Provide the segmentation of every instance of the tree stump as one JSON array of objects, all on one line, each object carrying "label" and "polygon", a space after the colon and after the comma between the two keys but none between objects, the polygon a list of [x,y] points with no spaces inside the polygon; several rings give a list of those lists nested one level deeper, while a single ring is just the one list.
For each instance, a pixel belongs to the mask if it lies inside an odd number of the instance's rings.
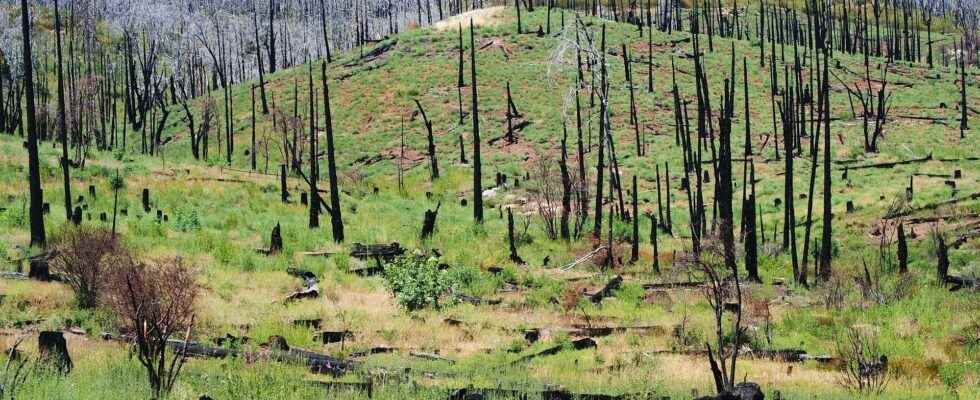
[{"label": "tree stump", "polygon": [[96,189],[95,185],[89,185],[88,190],[89,194],[92,199],[96,199]]},{"label": "tree stump", "polygon": [[80,225],[82,221],[82,209],[80,206],[76,206],[73,211],[73,212],[71,216],[71,222],[76,226]]},{"label": "tree stump", "polygon": [[38,337],[39,360],[54,366],[56,370],[64,374],[69,373],[73,366],[72,361],[68,352],[66,340],[61,332],[49,331],[42,331]]},{"label": "tree stump", "polygon": [[309,204],[308,198],[308,194],[305,192],[301,192],[301,198],[300,200],[301,204],[305,206]]},{"label": "tree stump", "polygon": [[43,281],[51,281],[52,277],[50,273],[49,262],[47,258],[34,258],[30,260],[28,278]]},{"label": "tree stump", "polygon": [[283,245],[281,233],[281,228],[279,223],[272,229],[270,243],[269,254],[277,254],[283,249]]},{"label": "tree stump", "polygon": [[289,193],[287,189],[287,168],[285,164],[280,164],[280,189],[281,199],[282,203],[289,203]]},{"label": "tree stump", "polygon": [[145,188],[142,190],[142,194],[141,199],[143,208],[145,213],[149,213],[150,211],[150,194],[149,189]]},{"label": "tree stump", "polygon": [[430,238],[433,234],[439,210],[441,207],[441,201],[437,206],[435,210],[426,210],[424,214],[424,218],[423,223],[421,234],[421,238],[424,239]]}]

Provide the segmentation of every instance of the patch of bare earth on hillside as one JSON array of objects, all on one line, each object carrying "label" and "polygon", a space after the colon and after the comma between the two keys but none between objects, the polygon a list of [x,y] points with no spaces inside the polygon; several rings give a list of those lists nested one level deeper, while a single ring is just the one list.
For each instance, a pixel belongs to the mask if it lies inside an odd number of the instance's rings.
[{"label": "patch of bare earth on hillside", "polygon": [[498,6],[476,10],[457,15],[433,25],[434,30],[443,31],[458,29],[459,25],[468,26],[471,18],[475,27],[482,27],[495,26],[504,22],[506,13],[506,8],[502,6]]}]

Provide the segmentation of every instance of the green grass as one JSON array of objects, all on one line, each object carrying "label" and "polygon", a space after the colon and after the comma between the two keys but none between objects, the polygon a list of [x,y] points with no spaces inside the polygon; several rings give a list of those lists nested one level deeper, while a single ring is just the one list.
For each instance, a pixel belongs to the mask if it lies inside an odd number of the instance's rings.
[{"label": "green grass", "polygon": [[[119,195],[119,228],[129,246],[144,257],[180,255],[197,267],[205,292],[198,306],[201,322],[194,336],[201,341],[228,333],[250,335],[253,347],[273,334],[285,337],[291,345],[343,356],[378,345],[441,353],[457,363],[427,361],[401,353],[367,357],[351,382],[381,368],[398,372],[377,387],[376,398],[443,398],[442,388],[476,386],[538,389],[555,384],[576,392],[624,393],[651,392],[684,398],[695,388],[704,395],[711,387],[704,357],[662,356],[653,353],[676,345],[670,333],[683,319],[700,340],[711,340],[713,329],[708,306],[698,291],[671,291],[669,302],[646,302],[640,283],[686,279],[685,268],[662,262],[663,277],[650,271],[649,220],[640,219],[644,247],[639,264],[607,272],[588,262],[565,274],[553,270],[591,251],[588,239],[568,243],[547,240],[533,209],[516,209],[519,227],[524,214],[534,222],[518,252],[530,265],[516,266],[507,259],[506,222],[497,207],[535,199],[525,175],[536,171],[535,158],[557,154],[564,117],[574,133],[574,109],[564,105],[574,78],[574,53],[557,62],[556,50],[568,37],[517,36],[510,10],[505,23],[477,29],[477,46],[490,38],[512,51],[506,58],[495,44],[477,52],[483,143],[504,133],[505,82],[510,80],[516,105],[531,124],[520,133],[518,146],[484,145],[484,186],[488,188],[497,170],[522,182],[490,198],[484,225],[472,224],[471,166],[458,164],[458,134],[464,135],[471,160],[470,119],[457,128],[456,31],[414,30],[401,34],[379,68],[345,67],[358,59],[356,50],[328,65],[348,243],[334,244],[328,229],[307,229],[308,209],[298,204],[299,193],[307,189],[298,177],[289,178],[294,203],[280,203],[277,177],[248,172],[249,84],[233,87],[236,150],[230,167],[212,139],[211,160],[193,161],[179,108],[174,110],[164,135],[180,138],[164,146],[163,158],[139,155],[134,134],[125,152],[91,152],[86,168],[72,170],[73,197],[83,195],[94,225],[101,213],[113,210],[109,181],[118,171],[127,184]],[[964,173],[955,193],[936,178],[917,177],[912,208],[979,190],[977,161],[933,161],[890,169],[850,171],[847,182],[834,170],[834,266],[847,294],[841,310],[823,308],[822,289],[750,284],[747,297],[771,302],[774,348],[800,347],[812,354],[835,354],[837,337],[850,325],[873,325],[897,373],[884,398],[954,398],[949,387],[958,386],[960,398],[975,398],[980,347],[965,340],[976,327],[980,301],[974,292],[951,293],[933,284],[935,260],[927,226],[919,225],[911,242],[912,291],[882,304],[864,300],[853,283],[865,260],[877,272],[878,240],[870,234],[895,198],[902,195],[910,173]],[[148,390],[138,363],[121,346],[99,341],[97,333],[114,329],[111,314],[77,310],[66,287],[5,279],[0,282],[0,326],[16,334],[26,333],[14,322],[41,318],[42,330],[79,324],[89,335],[70,341],[77,369],[67,378],[43,373],[32,377],[21,398],[146,398]],[[646,65],[633,65],[641,123],[653,127],[647,135],[651,156],[635,157],[621,57],[609,55],[614,132],[624,178],[639,176],[641,212],[656,212],[655,165],[670,162],[675,237],[660,234],[661,256],[689,247],[685,194],[679,189],[680,151],[673,143],[672,101],[669,96],[670,56],[681,48],[657,47],[654,55],[655,93],[645,92]],[[463,292],[504,301],[501,306],[456,305],[411,313],[398,308],[379,277],[363,278],[346,272],[357,262],[346,255],[350,243],[396,242],[411,250],[438,250],[457,273],[470,278]],[[190,360],[174,398],[321,398],[324,392],[303,382],[315,378],[301,367],[239,360]],[[845,92],[834,90],[832,132],[846,141],[834,143],[834,158],[874,162],[919,157],[932,152],[937,159],[970,156],[979,143],[975,129],[960,141],[954,119],[949,126],[901,119],[889,121],[879,154],[862,153],[859,122],[852,119]],[[26,213],[26,155],[18,138],[0,134],[0,232],[0,257],[17,258],[30,251]],[[853,398],[837,384],[832,368],[808,362],[789,375],[784,364],[751,359],[738,372],[787,398]],[[600,325],[659,325],[665,334],[618,334],[599,339],[597,350],[569,351],[515,365],[511,347],[526,355],[569,339],[559,332],[535,345],[520,343],[521,329],[589,323]],[[894,88],[892,114],[956,117],[954,108],[938,109],[939,101],[952,106],[958,99],[952,71],[939,69],[940,79],[925,79],[926,70],[916,65],[889,76],[915,85]],[[407,149],[424,155],[424,135],[419,118],[411,119],[416,98],[421,101],[434,125],[442,178],[429,183],[426,161],[406,167],[403,191],[397,186],[397,161],[388,159],[367,166],[355,160],[399,150],[402,121]],[[734,42],[738,56],[748,56],[755,150],[772,133],[768,70],[759,66],[758,51],[747,42]],[[782,214],[773,201],[782,196],[783,163],[774,161],[771,142],[756,159],[759,195],[771,248],[773,226]],[[49,233],[65,223],[57,148],[44,143],[41,151]],[[278,109],[291,112],[293,80],[298,82],[301,117],[308,103],[305,65],[266,77]],[[280,301],[300,283],[284,273],[289,265],[316,272],[324,295],[320,299],[289,304]],[[350,328],[357,336],[344,346],[317,344],[310,330],[293,326],[292,319],[323,318],[326,329]],[[706,60],[713,97],[719,94],[728,69],[730,41],[718,39]],[[564,299],[579,289],[597,290],[616,273],[626,276],[625,286],[599,305]],[[780,252],[762,255],[760,272],[765,282],[791,281],[790,257]],[[646,45],[631,26],[608,23],[610,49],[629,41],[634,57],[646,58]],[[953,273],[976,270],[976,243],[952,251]],[[675,56],[681,93],[688,99],[694,95],[691,60]],[[269,231],[279,222],[286,247],[281,255],[265,257],[253,249],[267,246]],[[435,235],[424,242],[418,238],[424,211],[442,203]],[[795,179],[798,194],[806,190],[810,161],[797,159]],[[279,140],[269,116],[260,116],[257,127],[261,139]],[[150,188],[153,210],[144,214],[139,199],[141,189]],[[741,89],[736,94],[736,137],[742,137]],[[857,71],[862,59],[838,54],[841,63]],[[544,23],[544,11],[527,14],[527,27]],[[313,249],[339,253],[326,258],[296,255]],[[970,105],[979,102],[976,77],[970,79]],[[271,144],[270,172],[278,171],[278,148]],[[895,288],[894,271],[882,274],[882,287]],[[948,212],[978,211],[980,205],[971,201]],[[687,36],[654,33],[656,44]],[[628,238],[629,225],[617,222],[616,238]],[[805,218],[806,200],[796,199],[797,218]],[[762,326],[761,316],[748,316],[753,333]],[[843,211],[849,199],[859,207],[853,215]],[[741,167],[736,168],[736,192],[742,190]],[[461,327],[448,327],[446,317],[465,322]],[[469,88],[463,88],[463,108],[468,110]],[[168,222],[156,221],[156,209],[167,215]],[[87,185],[96,185],[97,197],[88,196]],[[494,276],[488,269],[498,265],[505,271]],[[590,171],[594,172],[594,154],[588,154]],[[596,110],[582,110],[593,122]]]}]

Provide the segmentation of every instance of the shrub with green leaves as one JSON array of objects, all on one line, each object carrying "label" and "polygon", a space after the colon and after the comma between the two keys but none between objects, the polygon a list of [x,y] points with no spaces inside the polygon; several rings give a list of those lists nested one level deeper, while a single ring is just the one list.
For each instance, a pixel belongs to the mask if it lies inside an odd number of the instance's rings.
[{"label": "shrub with green leaves", "polygon": [[399,304],[412,311],[422,309],[430,306],[439,308],[439,298],[452,287],[449,275],[439,269],[438,261],[434,258],[429,258],[419,255],[411,255],[397,259],[386,266],[384,277],[388,287],[394,295]]},{"label": "shrub with green leaves", "polygon": [[191,208],[177,208],[175,211],[174,225],[176,229],[182,232],[188,232],[200,230],[201,226],[200,218],[196,210]]}]

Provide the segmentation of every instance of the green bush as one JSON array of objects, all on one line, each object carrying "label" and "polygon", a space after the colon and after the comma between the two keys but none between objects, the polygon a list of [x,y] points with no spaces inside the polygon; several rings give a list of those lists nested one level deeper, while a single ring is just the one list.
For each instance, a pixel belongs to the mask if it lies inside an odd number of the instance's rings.
[{"label": "green bush", "polygon": [[200,230],[201,226],[200,217],[195,209],[182,207],[175,210],[174,221],[174,227],[181,232],[188,232]]},{"label": "green bush", "polygon": [[438,308],[440,296],[447,292],[452,287],[450,275],[440,270],[437,259],[424,257],[419,255],[413,255],[400,258],[386,266],[384,277],[388,287],[395,296],[398,303],[412,311],[421,309],[431,306]]}]

